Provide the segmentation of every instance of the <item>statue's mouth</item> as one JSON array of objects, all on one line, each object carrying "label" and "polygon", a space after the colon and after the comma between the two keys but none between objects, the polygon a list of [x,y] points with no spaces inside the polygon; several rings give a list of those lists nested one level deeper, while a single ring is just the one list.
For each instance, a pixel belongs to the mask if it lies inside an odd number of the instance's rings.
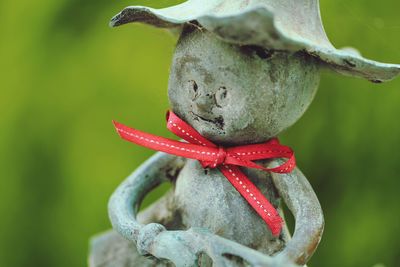
[{"label": "statue's mouth", "polygon": [[195,120],[200,120],[205,122],[210,123],[217,127],[218,129],[223,130],[224,128],[224,120],[222,116],[221,115],[213,118],[206,117],[195,113],[192,111],[191,110],[192,115],[193,115]]}]

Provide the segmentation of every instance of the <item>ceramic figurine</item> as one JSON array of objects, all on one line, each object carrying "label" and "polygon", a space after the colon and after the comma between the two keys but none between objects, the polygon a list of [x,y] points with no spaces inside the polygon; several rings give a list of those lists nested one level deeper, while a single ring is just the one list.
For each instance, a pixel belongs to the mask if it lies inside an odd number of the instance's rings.
[{"label": "ceramic figurine", "polygon": [[[336,49],[331,45],[322,27],[318,0],[260,0],[256,1],[224,0],[191,0],[178,5],[162,9],[137,6],[127,7],[112,19],[111,25],[116,26],[133,22],[139,22],[179,31],[180,36],[173,58],[169,81],[168,90],[171,112],[204,138],[216,146],[218,165],[206,164],[192,158],[181,157],[161,152],[155,154],[121,184],[112,196],[109,203],[109,213],[114,230],[94,239],[90,266],[280,266],[305,265],[316,249],[321,238],[324,226],[323,214],[317,198],[307,179],[297,167],[289,172],[270,172],[255,168],[238,167],[279,213],[283,217],[281,202],[285,203],[295,218],[295,228],[292,236],[284,223],[276,235],[260,215],[250,203],[235,187],[221,170],[230,148],[263,143],[276,137],[300,118],[312,101],[318,87],[321,68],[329,68],[342,74],[364,78],[375,83],[388,81],[400,73],[400,65],[381,63],[363,58],[355,49]],[[153,188],[166,181],[172,183],[172,189],[163,197],[144,211],[136,216],[141,200]],[[286,163],[287,159],[278,158],[255,161],[260,167],[273,168]],[[219,151],[224,151],[223,159]]]}]

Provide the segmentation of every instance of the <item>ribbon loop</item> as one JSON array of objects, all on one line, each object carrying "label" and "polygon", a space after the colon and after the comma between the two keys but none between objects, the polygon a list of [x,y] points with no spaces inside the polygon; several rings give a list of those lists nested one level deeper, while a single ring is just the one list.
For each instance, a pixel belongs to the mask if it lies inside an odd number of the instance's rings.
[{"label": "ribbon loop", "polygon": [[[229,181],[263,219],[269,227],[273,235],[277,236],[281,231],[283,221],[276,209],[237,166],[260,169],[265,171],[279,173],[289,173],[295,168],[296,164],[293,151],[288,147],[280,144],[276,137],[264,143],[239,146],[226,148],[216,145],[205,138],[192,127],[177,116],[172,112],[167,112],[167,128],[176,135],[188,142],[188,143],[178,141],[150,134],[134,129],[128,127],[117,122],[113,122],[119,135],[124,139],[131,142],[154,150],[161,151],[178,156],[199,160],[203,167],[218,168]],[[254,160],[269,159],[275,158],[287,158],[288,160],[279,166],[272,168],[266,168],[254,162]]]}]

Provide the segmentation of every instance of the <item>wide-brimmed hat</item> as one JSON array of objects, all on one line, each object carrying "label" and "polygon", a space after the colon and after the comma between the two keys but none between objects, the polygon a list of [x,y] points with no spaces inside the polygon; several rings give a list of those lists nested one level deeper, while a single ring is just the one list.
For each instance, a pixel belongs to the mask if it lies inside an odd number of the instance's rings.
[{"label": "wide-brimmed hat", "polygon": [[382,63],[363,58],[356,50],[351,48],[337,49],[331,44],[327,37],[322,24],[318,0],[260,0],[256,1],[242,0],[190,0],[181,4],[161,9],[157,9],[141,6],[129,6],[111,19],[111,26],[117,26],[132,22],[140,22],[149,24],[159,27],[170,28],[179,27],[186,23],[194,23],[211,32],[224,41],[239,45],[256,45],[267,49],[282,50],[292,52],[303,51],[317,58],[336,71],[346,75],[362,77],[374,82],[383,82],[393,78],[400,73],[400,65]]}]

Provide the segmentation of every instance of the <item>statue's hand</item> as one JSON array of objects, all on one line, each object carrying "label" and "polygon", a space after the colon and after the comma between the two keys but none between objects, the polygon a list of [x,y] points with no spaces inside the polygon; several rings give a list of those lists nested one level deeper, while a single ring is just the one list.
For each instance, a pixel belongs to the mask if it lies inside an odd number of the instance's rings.
[{"label": "statue's hand", "polygon": [[184,266],[194,266],[198,258],[198,248],[190,243],[194,241],[190,231],[167,231],[163,225],[155,223],[150,223],[142,228],[139,233],[137,241],[137,249],[140,254],[146,256],[152,255],[160,259],[166,259],[172,261],[177,267]]},{"label": "statue's hand", "polygon": [[157,237],[161,232],[166,231],[166,229],[163,225],[155,223],[151,223],[146,225],[140,230],[137,241],[137,248],[139,253],[144,256],[151,254],[151,250],[155,241]]},{"label": "statue's hand", "polygon": [[152,255],[160,259],[166,259],[171,261],[178,267],[198,266],[199,258],[203,253],[209,256],[213,262],[213,266],[225,267],[232,266],[232,263],[238,260],[248,263],[249,266],[280,267],[292,267],[292,265],[285,260],[279,257],[271,257],[237,243],[218,236],[211,233],[206,229],[194,228],[184,231],[166,231],[165,227],[159,224],[153,223],[145,226],[140,232],[137,242],[138,251],[143,255]]}]

